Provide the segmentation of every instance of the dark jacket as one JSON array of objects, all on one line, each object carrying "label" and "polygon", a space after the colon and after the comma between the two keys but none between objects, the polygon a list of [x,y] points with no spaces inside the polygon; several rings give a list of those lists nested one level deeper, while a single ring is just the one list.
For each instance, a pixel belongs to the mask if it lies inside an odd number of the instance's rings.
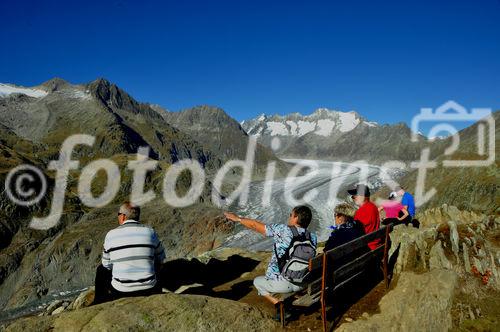
[{"label": "dark jacket", "polygon": [[329,250],[333,249],[341,245],[351,241],[359,237],[364,235],[364,229],[362,224],[357,221],[352,221],[350,220],[338,226],[338,228],[333,231],[330,236],[325,245],[325,252]]}]

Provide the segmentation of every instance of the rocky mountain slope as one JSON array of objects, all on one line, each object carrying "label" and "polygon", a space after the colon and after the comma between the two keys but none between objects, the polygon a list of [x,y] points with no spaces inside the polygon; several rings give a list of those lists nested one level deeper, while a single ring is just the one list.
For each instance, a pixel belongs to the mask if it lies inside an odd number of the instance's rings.
[{"label": "rocky mountain slope", "polygon": [[[208,163],[208,168],[217,166],[222,162],[212,152],[186,134],[174,128],[146,104],[137,102],[127,93],[108,81],[101,79],[82,85],[74,85],[56,78],[29,90],[34,92],[27,95],[16,90],[0,98],[0,123],[18,136],[35,144],[37,148],[35,154],[44,159],[54,159],[63,140],[74,134],[88,134],[97,137],[94,146],[81,154],[90,158],[109,157],[118,153],[136,153],[138,146],[150,146],[152,156],[171,163],[183,158],[196,158],[203,164]],[[74,155],[79,156],[78,151]]]},{"label": "rocky mountain slope", "polygon": [[[127,162],[136,158],[137,147],[150,146],[150,157],[159,161],[157,169],[147,175],[144,191],[153,189],[158,197],[143,208],[143,222],[154,226],[165,246],[169,258],[183,257],[200,253],[218,246],[231,231],[232,225],[225,223],[220,210],[210,205],[210,178],[231,156],[211,149],[212,145],[202,142],[168,123],[165,114],[143,103],[138,102],[115,85],[103,79],[80,85],[74,85],[60,79],[54,79],[35,87],[27,88],[0,84],[0,180],[4,183],[8,172],[19,164],[31,164],[43,170],[48,181],[48,194],[36,205],[25,207],[14,204],[3,190],[0,195],[0,309],[12,308],[45,298],[55,292],[81,288],[93,284],[94,270],[99,263],[103,239],[107,231],[116,226],[116,211],[120,202],[129,198],[133,172],[127,169]],[[48,162],[58,158],[61,144],[70,135],[79,133],[90,134],[97,138],[93,147],[78,146],[73,153],[72,159],[80,159],[80,168],[98,158],[110,158],[119,166],[121,173],[120,191],[111,204],[103,208],[90,209],[79,201],[77,187],[80,171],[70,173],[63,214],[60,223],[55,227],[46,231],[36,231],[27,227],[32,216],[47,216],[50,208],[55,172],[46,171]],[[182,158],[194,158],[203,165],[208,177],[206,187],[197,204],[187,208],[178,209],[170,206],[161,199],[163,178],[172,163]],[[192,182],[189,174],[181,174],[176,188],[181,195]],[[92,187],[94,195],[101,193],[106,180],[105,175],[98,173]],[[277,159],[268,150],[261,148],[257,153],[257,160]],[[241,139],[232,148],[233,140],[226,141],[227,148],[236,151],[242,147]],[[241,130],[236,128],[238,137],[242,138]],[[227,128],[225,133],[230,136],[232,128]]]},{"label": "rocky mountain slope", "polygon": [[[238,122],[230,117],[221,108],[206,106],[199,106],[178,112],[169,112],[165,111],[163,115],[167,122],[182,131],[188,134],[199,142],[203,142],[213,151],[227,159],[236,159],[245,160],[246,150],[249,135],[247,133]],[[270,148],[257,144],[256,151],[255,165],[259,173],[263,173],[271,160],[277,163],[277,172],[283,176],[288,169],[288,165],[275,157]],[[157,106],[152,106],[160,112],[162,109]]]},{"label": "rocky mountain slope", "polygon": [[[451,138],[443,139],[438,147],[431,146],[431,159],[437,162],[437,167],[427,170],[426,190],[435,187],[437,194],[422,208],[435,207],[445,204],[453,205],[463,210],[476,211],[488,214],[499,213],[500,202],[499,189],[499,174],[498,174],[500,150],[500,111],[492,113],[496,124],[495,129],[495,160],[491,165],[479,167],[444,167],[442,161],[447,160],[485,160],[488,155],[478,156],[477,143],[478,127],[477,123],[459,132],[460,142],[459,149],[449,156],[444,155],[444,149],[451,145]],[[417,170],[413,170],[398,181],[414,192],[417,175]]]},{"label": "rocky mountain slope", "polygon": [[420,153],[420,148],[425,140],[424,136],[419,136],[419,142],[411,142],[411,131],[406,124],[402,123],[394,125],[382,125],[368,121],[355,112],[340,112],[321,108],[309,115],[304,116],[298,113],[294,113],[284,116],[276,115],[270,116],[262,115],[257,118],[243,121],[241,125],[249,134],[257,137],[259,142],[267,146],[272,146],[273,139],[278,138],[280,143],[279,148],[274,151],[281,157],[340,160],[346,161],[363,160],[374,162],[382,162],[388,160],[414,160]]}]

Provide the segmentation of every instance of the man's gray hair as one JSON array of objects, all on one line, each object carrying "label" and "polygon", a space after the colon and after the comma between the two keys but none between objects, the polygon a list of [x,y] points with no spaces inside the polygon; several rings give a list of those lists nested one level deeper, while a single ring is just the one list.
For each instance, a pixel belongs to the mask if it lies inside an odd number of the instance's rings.
[{"label": "man's gray hair", "polygon": [[123,214],[127,217],[127,221],[129,219],[139,221],[140,215],[140,208],[137,206],[131,204],[130,202],[126,201],[120,206],[119,213]]}]

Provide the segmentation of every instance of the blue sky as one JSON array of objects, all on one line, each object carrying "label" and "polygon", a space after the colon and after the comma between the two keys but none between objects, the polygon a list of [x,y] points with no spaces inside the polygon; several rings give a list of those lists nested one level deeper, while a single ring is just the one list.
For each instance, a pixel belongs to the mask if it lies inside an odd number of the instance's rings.
[{"label": "blue sky", "polygon": [[321,106],[345,111],[356,110],[370,120],[384,123],[407,122],[423,107],[436,107],[451,99],[467,107],[490,107],[500,110],[500,0],[468,1],[324,1],[142,1],[134,2],[120,1],[81,1],[68,4],[63,1],[1,1],[0,6],[0,37],[2,41],[0,56],[0,81],[28,86],[35,85],[57,76],[74,83],[81,83],[104,77],[122,87],[138,100],[159,104],[171,110],[177,110],[201,104],[220,106],[239,121],[264,113],[268,114],[297,112],[308,114]]}]

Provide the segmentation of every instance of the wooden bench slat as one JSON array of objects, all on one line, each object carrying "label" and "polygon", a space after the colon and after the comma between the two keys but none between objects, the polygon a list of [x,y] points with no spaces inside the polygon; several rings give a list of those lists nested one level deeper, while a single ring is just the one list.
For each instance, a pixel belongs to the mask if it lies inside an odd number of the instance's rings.
[{"label": "wooden bench slat", "polygon": [[271,293],[270,296],[281,302],[282,301],[284,301],[289,298],[295,295],[298,292],[290,292],[288,293]]},{"label": "wooden bench slat", "polygon": [[307,294],[313,294],[320,290],[321,289],[322,279],[320,275],[320,278],[308,284],[307,289]]},{"label": "wooden bench slat", "polygon": [[355,273],[361,268],[365,267],[367,262],[383,255],[385,245],[381,245],[375,249],[368,252],[362,255],[350,262],[340,267],[333,272],[334,277],[333,280],[342,280],[342,278],[353,273]]},{"label": "wooden bench slat", "polygon": [[335,285],[334,286],[333,291],[334,291],[343,286],[349,282],[353,279],[357,277],[363,273],[364,271],[365,270],[361,270],[356,273],[343,281]]},{"label": "wooden bench slat", "polygon": [[321,289],[320,291],[313,294],[305,294],[305,295],[298,298],[292,303],[295,306],[308,307],[315,303],[319,301],[321,296]]},{"label": "wooden bench slat", "polygon": [[386,226],[383,226],[378,230],[362,236],[335,248],[325,252],[329,260],[335,260],[351,253],[366,246],[370,242],[376,239],[384,240],[386,232]]}]

